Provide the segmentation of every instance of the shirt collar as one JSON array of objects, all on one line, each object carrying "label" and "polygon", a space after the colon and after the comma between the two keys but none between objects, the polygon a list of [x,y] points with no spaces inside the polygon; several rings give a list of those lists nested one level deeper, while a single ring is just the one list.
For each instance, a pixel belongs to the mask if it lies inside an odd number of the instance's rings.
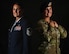
[{"label": "shirt collar", "polygon": [[14,22],[18,22],[22,17],[19,18],[19,19]]}]

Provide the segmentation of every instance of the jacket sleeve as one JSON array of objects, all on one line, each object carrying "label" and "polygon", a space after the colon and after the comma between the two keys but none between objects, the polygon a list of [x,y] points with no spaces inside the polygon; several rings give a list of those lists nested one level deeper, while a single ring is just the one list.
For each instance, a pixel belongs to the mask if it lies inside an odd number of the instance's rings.
[{"label": "jacket sleeve", "polygon": [[22,54],[28,54],[28,37],[26,31],[27,33],[27,26],[28,28],[27,22],[23,22],[22,26],[22,30],[23,38],[23,47]]},{"label": "jacket sleeve", "polygon": [[67,36],[67,32],[64,27],[63,28],[60,24],[58,27],[58,28],[60,32],[61,38],[66,38]]}]

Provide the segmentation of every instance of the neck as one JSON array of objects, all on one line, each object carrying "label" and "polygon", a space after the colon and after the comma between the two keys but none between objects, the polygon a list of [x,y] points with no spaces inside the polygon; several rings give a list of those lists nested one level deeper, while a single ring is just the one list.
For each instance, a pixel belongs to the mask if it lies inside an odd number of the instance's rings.
[{"label": "neck", "polygon": [[21,17],[16,17],[16,21],[17,20]]},{"label": "neck", "polygon": [[50,17],[45,17],[45,21],[49,23],[50,23]]}]

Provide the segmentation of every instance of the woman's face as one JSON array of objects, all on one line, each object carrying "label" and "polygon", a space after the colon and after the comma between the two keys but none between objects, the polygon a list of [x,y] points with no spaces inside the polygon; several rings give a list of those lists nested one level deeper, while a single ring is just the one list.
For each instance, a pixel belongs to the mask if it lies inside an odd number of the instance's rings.
[{"label": "woman's face", "polygon": [[47,8],[46,6],[45,13],[46,18],[47,17],[51,17],[52,15],[52,6],[48,6]]},{"label": "woman's face", "polygon": [[13,6],[13,16],[16,17],[20,17],[21,15],[21,9],[19,5],[15,4]]}]

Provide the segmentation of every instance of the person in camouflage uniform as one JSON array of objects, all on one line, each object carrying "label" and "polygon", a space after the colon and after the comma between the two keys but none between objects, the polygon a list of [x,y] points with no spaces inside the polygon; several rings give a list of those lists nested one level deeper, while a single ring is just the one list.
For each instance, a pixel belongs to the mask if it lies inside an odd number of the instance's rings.
[{"label": "person in camouflage uniform", "polygon": [[44,38],[44,39],[39,46],[38,49],[40,52],[39,54],[61,54],[59,44],[60,46],[60,38],[66,38],[67,36],[67,32],[64,27],[63,28],[60,24],[59,26],[56,21],[50,20],[50,19],[52,15],[52,5],[51,7],[52,3],[53,2],[49,2],[48,5],[48,7],[46,7],[45,12],[45,18],[38,21],[38,28],[37,29],[39,33],[40,31],[40,33]]}]

